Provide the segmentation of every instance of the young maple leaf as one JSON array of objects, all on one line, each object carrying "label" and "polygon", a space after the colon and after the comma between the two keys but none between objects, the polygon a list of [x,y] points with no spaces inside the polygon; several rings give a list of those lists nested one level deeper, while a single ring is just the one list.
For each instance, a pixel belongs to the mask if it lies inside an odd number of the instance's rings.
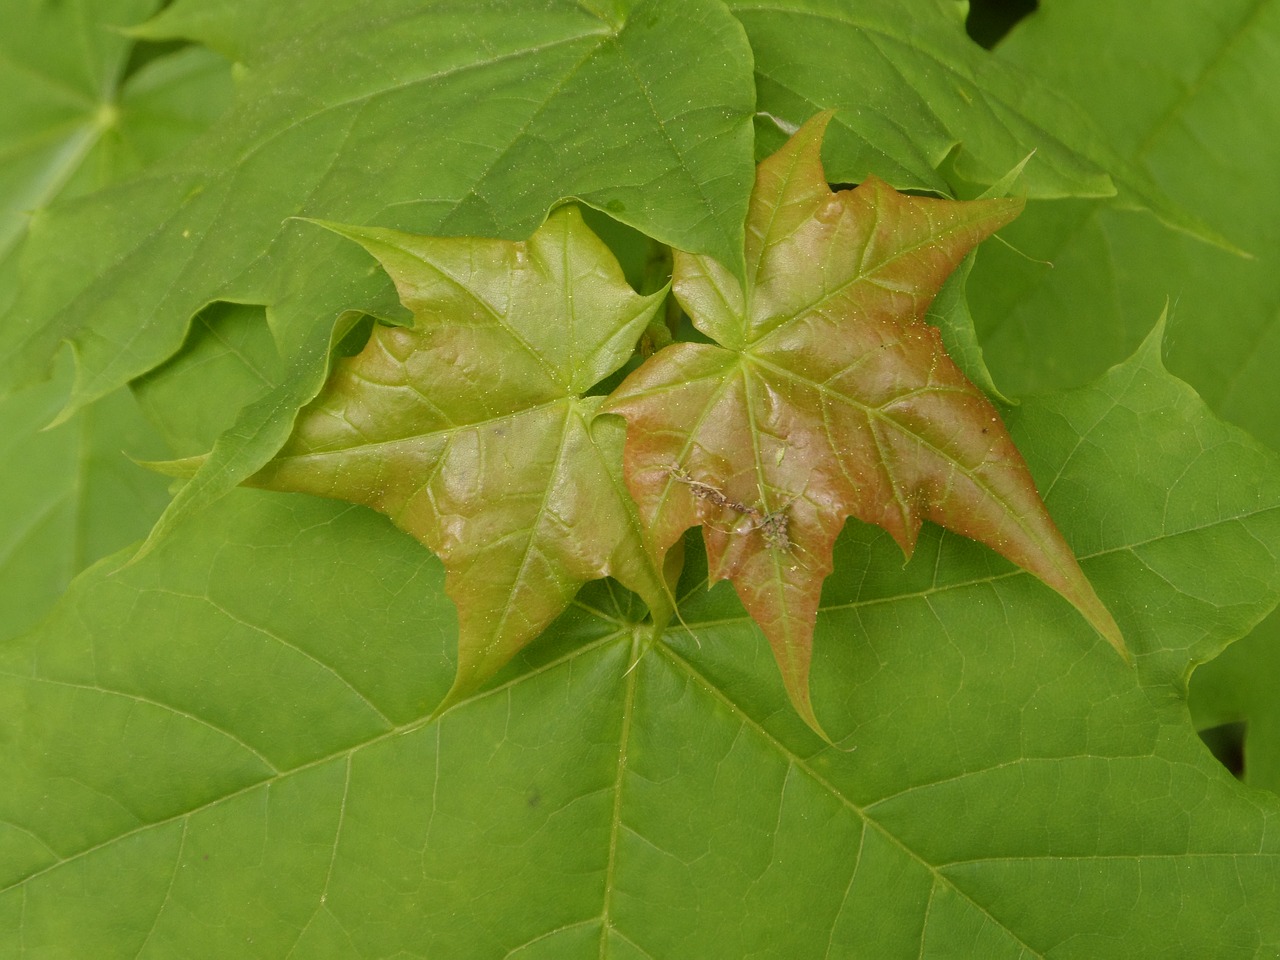
[{"label": "young maple leaf", "polygon": [[834,542],[849,515],[887,529],[909,558],[925,518],[988,545],[1062,594],[1123,654],[1121,632],[1088,582],[1039,497],[1029,471],[993,407],[946,354],[938,331],[923,321],[927,307],[951,271],[979,242],[1021,212],[1021,200],[960,202],[903,195],[873,177],[854,190],[832,193],[825,180],[819,152],[829,113],[808,121],[779,152],[760,163],[746,223],[746,286],[710,257],[676,253],[672,289],[697,328],[719,344],[679,343],[658,352],[619,386],[604,409],[627,418],[624,474],[660,558],[690,526],[702,524],[712,580],[729,579],[772,645],[789,695],[804,719],[820,731],[807,691],[812,637],[822,582],[831,570]]},{"label": "young maple leaf", "polygon": [[445,705],[489,677],[548,626],[585,582],[611,575],[645,599],[659,629],[672,613],[669,589],[652,562],[621,474],[623,423],[597,414],[603,398],[583,394],[625,362],[665,293],[642,298],[629,288],[611,252],[585,225],[575,207],[559,210],[527,242],[417,236],[386,229],[323,225],[363,245],[383,266],[415,319],[413,328],[376,327],[361,353],[339,361],[319,396],[300,413],[291,437],[274,460],[248,482],[256,486],[343,499],[377,508],[435,552],[446,566],[446,591],[459,609],[459,660],[455,682]]}]

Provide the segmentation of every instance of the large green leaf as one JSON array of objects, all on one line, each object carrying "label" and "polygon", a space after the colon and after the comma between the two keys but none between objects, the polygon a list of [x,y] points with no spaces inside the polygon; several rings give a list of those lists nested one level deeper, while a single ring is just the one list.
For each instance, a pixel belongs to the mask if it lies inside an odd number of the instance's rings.
[{"label": "large green leaf", "polygon": [[1268,955],[1280,947],[1280,854],[1274,826],[1280,802],[1239,786],[1198,743],[1183,706],[1185,671],[1266,613],[1280,591],[1280,566],[1269,547],[1280,534],[1280,462],[1246,437],[1208,417],[1193,393],[1162,371],[1157,334],[1132,361],[1080,393],[1023,404],[1009,426],[1138,656],[1131,670],[1042,586],[971,543],[927,528],[905,571],[891,537],[864,526],[846,529],[819,617],[814,685],[844,751],[822,746],[790,710],[763,638],[725,587],[705,593],[696,562],[685,579],[687,623],[633,666],[643,608],[604,585],[592,590],[488,690],[429,720],[452,677],[453,626],[437,561],[375,514],[314,498],[238,491],[133,565],[90,570],[38,633],[0,649],[0,765],[7,773],[0,799],[0,942],[52,957],[689,957],[884,957],[1223,958]]},{"label": "large green leaf", "polygon": [[[85,402],[156,365],[178,347],[191,315],[215,298],[280,304],[295,295],[312,307],[353,296],[346,281],[310,267],[304,296],[295,285],[310,256],[334,242],[291,233],[282,221],[298,213],[352,222],[387,222],[436,232],[526,237],[558,198],[574,195],[665,241],[733,260],[740,255],[741,224],[751,177],[749,52],[737,24],[716,3],[643,0],[596,11],[575,3],[422,4],[414,0],[387,0],[373,17],[364,2],[332,0],[321,17],[307,16],[310,3],[274,4],[281,21],[309,26],[289,42],[256,48],[244,66],[236,104],[215,128],[174,161],[103,197],[48,213],[35,224],[25,297],[15,308],[27,340],[10,377],[39,364],[63,338],[75,343],[81,368],[72,404]],[[212,16],[202,2],[174,6],[149,33],[184,33],[199,39]],[[296,305],[278,320],[285,343],[303,340],[320,318]],[[252,29],[247,3],[223,2],[212,19]],[[78,266],[48,283],[53,257]]]},{"label": "large green leaf", "polygon": [[[420,232],[524,238],[560,197],[575,196],[667,243],[737,261],[752,172],[750,53],[740,26],[716,0],[639,0],[594,8],[565,0],[536,6],[517,0],[485,5],[385,0],[373,16],[364,0],[331,0],[318,17],[314,3],[293,0],[262,16],[254,3],[176,4],[148,34],[204,35],[244,61],[236,104],[209,133],[168,164],[91,201],[58,208],[35,220],[27,253],[24,294],[13,310],[17,342],[0,380],[31,374],[64,339],[73,343],[79,365],[72,409],[155,367],[179,347],[191,316],[215,299],[264,304],[286,368],[278,388],[248,407],[216,447],[203,473],[183,489],[156,533],[157,540],[179,517],[216,498],[265,463],[283,443],[295,413],[323,383],[335,320],[350,321],[346,308],[386,315],[389,286],[355,251],[287,219],[295,213],[349,223],[378,223]],[[227,39],[255,29],[289,31],[289,42],[236,44]],[[217,402],[218,385],[205,386],[210,403]]]},{"label": "large green leaf", "polygon": [[[999,50],[1002,57],[1039,73],[1090,111],[1120,150],[1147,169],[1161,186],[1252,254],[1254,259],[1236,258],[1170,234],[1146,220],[1092,204],[1030,205],[1025,216],[1005,232],[1014,246],[1051,267],[1007,250],[984,249],[969,290],[987,350],[1002,386],[1020,393],[1081,382],[1123,354],[1142,336],[1146,317],[1170,300],[1170,364],[1222,414],[1243,425],[1274,447],[1280,447],[1280,383],[1274,374],[1280,359],[1280,209],[1280,3],[1245,0],[1187,3],[1173,17],[1162,3],[1059,0],[1025,22]],[[1229,651],[1227,663],[1205,667],[1205,685],[1195,684],[1197,714],[1204,723],[1250,720],[1245,778],[1275,788],[1280,757],[1271,693],[1280,681],[1273,651],[1280,643],[1280,622],[1272,618],[1245,649]]]},{"label": "large green leaf", "polygon": [[[0,7],[0,86],[5,104],[0,109],[0,310],[15,297],[15,273],[29,217],[58,199],[83,195],[132,174],[179,148],[221,112],[230,99],[230,69],[222,57],[197,47],[160,51],[148,62],[119,29],[146,17],[156,6],[154,0],[49,3],[42,0],[15,0]],[[118,390],[54,431],[41,432],[63,405],[71,383],[71,364],[63,364],[54,380],[9,394],[0,406],[0,637],[14,636],[34,625],[78,571],[145,533],[166,505],[165,484],[137,469],[125,456],[162,457],[169,453],[142,419],[126,390]],[[6,337],[0,353],[9,354],[15,345]]]},{"label": "large green leaf", "polygon": [[206,49],[188,47],[159,57],[131,72],[128,65],[136,44],[120,31],[154,13],[158,0],[71,0],[53,5],[45,0],[8,0],[0,14],[0,89],[4,90],[5,108],[0,113],[0,279],[11,274],[9,263],[24,234],[28,217],[59,197],[77,196],[117,181],[176,149],[205,128],[228,104],[231,92],[228,64]]},{"label": "large green leaf", "polygon": [[57,413],[70,380],[70,366],[65,364],[57,377],[0,399],[0,638],[12,638],[30,629],[45,614],[73,578],[86,567],[145,534],[167,503],[166,481],[138,468],[126,454],[138,457],[165,457],[166,447],[141,415],[127,390],[118,391],[51,431],[42,429]]},{"label": "large green leaf", "polygon": [[946,0],[730,0],[730,7],[746,29],[753,47],[761,116],[771,122],[758,124],[767,145],[776,146],[779,128],[789,132],[816,110],[836,108],[830,168],[833,178],[855,183],[874,173],[900,187],[951,192],[938,168],[950,155],[956,172],[966,180],[991,185],[1026,161],[1019,183],[1030,197],[1114,196],[1124,205],[1144,207],[1175,228],[1221,243],[1215,232],[1163,193],[1145,174],[1118,153],[1085,112],[1035,76],[991,57],[966,37],[963,22],[965,5]]},{"label": "large green leaf", "polygon": [[[1269,957],[1280,951],[1275,799],[1233,783],[1198,744],[1187,720],[1185,678],[1275,604],[1275,459],[1204,415],[1194,397],[1161,371],[1154,346],[1094,388],[1027,404],[1008,419],[1056,518],[1139,655],[1136,672],[1124,667],[1052,594],[983,549],[926,526],[905,569],[891,537],[851,523],[838,542],[818,621],[812,687],[845,753],[827,750],[794,717],[763,638],[724,584],[707,593],[692,542],[683,611],[692,633],[672,632],[627,672],[647,640],[644,606],[610,581],[590,587],[488,690],[429,723],[456,672],[453,607],[443,599],[444,573],[419,544],[363,509],[241,490],[134,565],[85,573],[35,635],[0,644],[0,954],[68,957]],[[28,280],[53,302],[120,252],[125,217],[169,208],[206,218],[187,238],[170,226],[160,260],[208,228],[206,287],[272,308],[214,307],[176,358],[138,390],[180,455],[204,449],[237,406],[284,379],[227,440],[215,493],[253,469],[290,431],[296,410],[320,387],[334,317],[347,306],[391,316],[387,283],[361,253],[292,224],[269,246],[284,197],[348,144],[319,187],[310,213],[419,230],[473,218],[472,231],[525,237],[570,163],[504,169],[523,143],[463,140],[548,90],[544,55],[507,87],[484,88],[485,66],[450,75],[474,94],[426,115],[428,144],[380,127],[394,90],[348,113],[350,138],[317,119],[289,135],[226,143],[140,183],[39,216]],[[1142,111],[1157,87],[1169,93],[1168,149],[1149,172],[1240,244],[1263,256],[1263,275],[1199,246],[1155,247],[1116,276],[1141,309],[1115,313],[1089,285],[1073,305],[1044,296],[1022,359],[1038,371],[1071,358],[1051,348],[1056,330],[1085,331],[1063,342],[1085,351],[1121,329],[1090,372],[1138,341],[1174,278],[1218,277],[1221,306],[1183,329],[1189,298],[1174,302],[1172,352],[1209,397],[1275,442],[1269,327],[1256,294],[1271,269],[1275,3],[1043,4],[1102,26],[1074,26],[1024,62],[1069,95],[1092,74],[1102,98],[1085,104],[1122,153],[1132,146],[1112,112]],[[844,3],[819,31],[758,4],[741,14],[756,49],[761,108],[788,124],[819,104],[861,113],[828,152],[833,170],[865,146],[931,159],[963,140],[953,171],[980,180],[1032,146],[949,99],[965,55],[927,67],[939,28],[957,43],[962,4]],[[198,36],[239,63],[247,95],[226,130],[280,115],[333,87],[410,71],[403,57],[463,50],[427,31],[400,45],[360,46],[410,6],[387,1],[174,4],[169,29]],[[738,136],[753,108],[742,40],[716,4],[645,4],[661,14],[653,36],[680,30],[666,82],[720,112],[743,204],[751,159]],[[499,39],[532,35],[557,15],[642,8],[604,3],[411,4],[430,23],[493,38],[494,11],[516,11]],[[1260,750],[1268,681],[1256,668],[1239,671],[1199,718],[1211,723],[1240,717]],[[119,372],[173,351],[187,318],[205,305],[164,304],[167,320],[117,344]],[[37,494],[66,488],[74,457],[42,459],[23,445],[3,474]],[[1076,262],[1144,248],[1143,231],[1113,230]],[[586,125],[629,121],[595,85],[580,101]],[[56,384],[7,420],[34,429],[59,404]],[[892,57],[869,58],[851,18],[899,41]],[[118,270],[117,294],[144,290],[146,251]],[[382,211],[369,184],[384,179],[399,199],[444,200],[427,211],[412,203]],[[19,580],[0,581],[0,616],[29,613]],[[636,156],[605,169],[606,187],[643,162],[658,141],[641,138]],[[38,59],[75,66],[84,47],[32,45]],[[36,4],[56,15],[107,11],[111,0]],[[821,61],[791,100],[769,78],[803,75],[807,60]],[[226,205],[186,198],[192,180],[210,178]],[[783,138],[770,117],[759,117],[761,152]],[[703,216],[689,196],[671,205],[672,222]],[[0,353],[12,354],[17,317],[0,320]],[[355,50],[355,58],[309,62],[306,51]],[[1038,126],[1064,135],[1077,129],[1052,112]],[[1012,301],[1036,291],[1008,273]],[[1252,321],[1260,350],[1233,335]]]},{"label": "large green leaf", "polygon": [[1279,396],[1273,370],[1280,346],[1274,321],[1279,309],[1280,186],[1274,173],[1280,161],[1280,5],[1273,2],[1194,0],[1174,17],[1158,2],[1109,3],[1104,0],[1058,0],[1027,20],[997,49],[1001,57],[1038,73],[1089,111],[1119,150],[1189,208],[1250,253],[1254,259],[1235,257],[1176,236],[1143,218],[1091,203],[1034,204],[1006,234],[1016,250],[984,250],[969,290],[988,355],[1003,385],[1020,394],[1082,383],[1127,354],[1145,333],[1147,318],[1170,300],[1170,363],[1218,410],[1280,447],[1280,421],[1272,415]]}]

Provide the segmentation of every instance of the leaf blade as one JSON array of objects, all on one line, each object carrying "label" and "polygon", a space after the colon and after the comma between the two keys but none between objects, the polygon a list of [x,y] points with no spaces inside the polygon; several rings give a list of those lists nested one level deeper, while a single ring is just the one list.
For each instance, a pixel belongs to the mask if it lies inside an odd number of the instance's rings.
[{"label": "leaf blade", "polygon": [[320,396],[303,411],[281,453],[249,481],[257,486],[340,498],[382,511],[441,558],[447,570],[446,591],[459,610],[459,659],[455,683],[441,709],[489,678],[561,614],[585,582],[611,575],[646,599],[658,630],[672,612],[667,585],[651,559],[621,478],[622,430],[595,423],[602,399],[581,394],[624,363],[666,292],[643,297],[631,290],[608,250],[585,225],[575,207],[557,210],[528,241],[424,237],[384,229],[323,225],[365,247],[384,267],[416,321],[413,327],[376,327],[362,352],[339,362]]},{"label": "leaf blade", "polygon": [[699,328],[723,345],[676,345],[658,353],[618,388],[606,408],[627,418],[626,476],[661,556],[689,526],[702,525],[713,579],[729,579],[771,642],[796,709],[816,728],[807,682],[813,625],[836,538],[848,516],[885,528],[909,558],[922,523],[927,519],[992,547],[1057,590],[1126,658],[1120,629],[1093,590],[1040,499],[1029,471],[990,402],[949,359],[937,330],[922,320],[942,282],[980,240],[1016,216],[1022,205],[1014,199],[965,203],[903,196],[873,177],[854,190],[831,194],[823,175],[819,151],[829,113],[807,122],[784,148],[761,164],[747,225],[748,284],[736,301],[724,292],[730,279],[723,268],[698,255],[677,255],[673,289]]},{"label": "leaf blade", "polygon": [[[1054,616],[1050,593],[971,543],[927,529],[905,571],[887,535],[849,525],[821,615],[815,685],[828,725],[857,751],[820,750],[787,704],[764,642],[728,589],[692,597],[683,608],[693,633],[674,632],[629,674],[630,625],[592,597],[499,687],[431,720],[431,706],[449,686],[454,628],[439,563],[372,513],[317,499],[237,491],[132,567],[88,570],[35,635],[0,647],[0,753],[13,778],[0,796],[6,888],[0,896],[0,930],[75,955],[137,956],[144,936],[180,955],[233,955],[250,936],[265,951],[418,952],[426,938],[446,954],[554,953],[575,930],[628,940],[652,956],[750,954],[784,960],[836,947],[873,956],[918,956],[922,930],[943,947],[975,933],[1013,956],[1021,943],[1044,955],[1072,937],[1100,960],[1192,955],[1230,960],[1280,942],[1276,895],[1276,798],[1240,786],[1205,751],[1186,722],[1183,681],[1188,667],[1272,608],[1280,582],[1273,545],[1280,530],[1280,466],[1275,455],[1216,419],[1147,352],[1082,392],[1028,401],[1009,419],[1038,476],[1059,478],[1048,494],[1108,598],[1121,598],[1141,658],[1126,672],[1100,646],[1081,655],[1082,624]],[[1137,480],[1177,496],[1173,524]]]}]

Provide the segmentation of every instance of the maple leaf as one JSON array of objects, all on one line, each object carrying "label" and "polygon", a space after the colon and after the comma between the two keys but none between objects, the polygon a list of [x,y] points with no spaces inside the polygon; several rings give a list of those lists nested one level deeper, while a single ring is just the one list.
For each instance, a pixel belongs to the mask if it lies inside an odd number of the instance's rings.
[{"label": "maple leaf", "polygon": [[822,582],[831,571],[833,543],[849,516],[884,527],[909,557],[925,518],[988,545],[1063,594],[1116,649],[1125,652],[1120,630],[1092,589],[1037,493],[1031,474],[990,402],[946,355],[938,330],[923,322],[926,309],[947,276],[977,243],[1021,212],[1016,198],[963,202],[902,195],[874,177],[852,190],[832,193],[824,178],[819,151],[829,112],[809,120],[780,151],[760,163],[746,223],[746,286],[710,257],[676,252],[672,290],[698,329],[717,343],[675,343],[656,354],[622,383],[605,407],[628,420],[624,472],[659,557],[691,526],[702,525],[711,580],[728,579],[771,643],[792,702],[810,725],[820,731],[807,691],[812,637]]},{"label": "maple leaf", "polygon": [[291,437],[273,461],[248,481],[255,486],[321,495],[361,503],[380,511],[439,555],[446,568],[446,591],[459,611],[459,660],[455,682],[442,707],[488,678],[554,621],[585,582],[611,575],[647,601],[657,630],[671,615],[670,591],[646,551],[635,510],[621,477],[623,423],[596,414],[604,398],[584,393],[626,361],[666,291],[645,298],[632,291],[608,248],[585,226],[576,208],[564,207],[554,213],[528,241],[425,237],[384,229],[322,224],[359,243],[380,261],[415,319],[412,328],[377,326],[360,354],[338,361],[321,394],[300,413]]}]

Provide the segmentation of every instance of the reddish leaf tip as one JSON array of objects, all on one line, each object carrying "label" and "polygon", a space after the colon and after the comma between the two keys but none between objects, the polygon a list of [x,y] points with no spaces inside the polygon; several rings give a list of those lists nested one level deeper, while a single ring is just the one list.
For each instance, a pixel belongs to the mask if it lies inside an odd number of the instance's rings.
[{"label": "reddish leaf tip", "polygon": [[978,243],[1019,214],[1023,202],[1013,197],[967,202],[903,195],[873,176],[853,190],[831,192],[819,156],[830,111],[808,120],[782,149],[760,163],[746,226],[746,287],[708,256],[677,254],[672,288],[696,326],[719,345],[678,343],[654,355],[619,387],[606,407],[627,419],[625,476],[660,556],[689,526],[702,525],[711,579],[729,579],[772,645],[789,697],[806,722],[820,732],[807,692],[811,645],[822,582],[831,569],[834,543],[848,516],[883,527],[910,557],[924,519],[987,544],[1058,590],[1123,654],[1123,640],[1046,511],[1024,462],[989,400],[960,371],[923,315],[947,276]]}]

